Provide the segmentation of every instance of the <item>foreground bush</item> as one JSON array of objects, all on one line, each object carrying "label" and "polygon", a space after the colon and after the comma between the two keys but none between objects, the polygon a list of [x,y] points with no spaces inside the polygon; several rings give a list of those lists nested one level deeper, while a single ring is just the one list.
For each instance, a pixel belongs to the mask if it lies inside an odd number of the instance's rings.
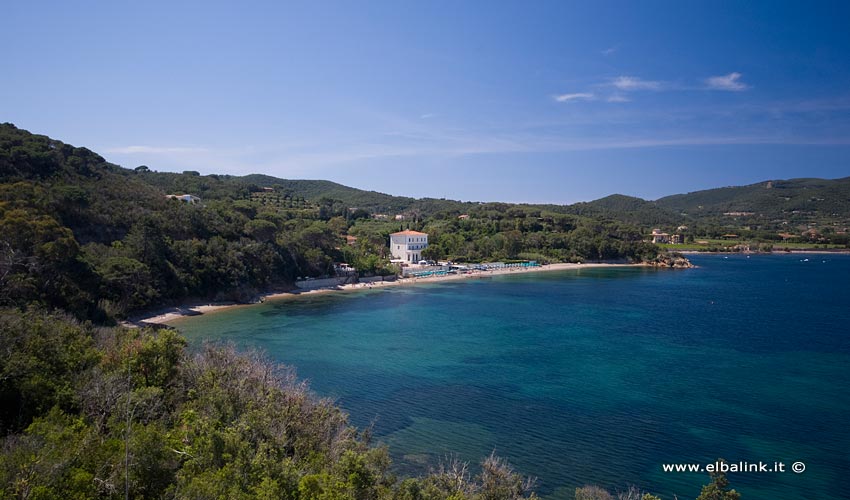
[{"label": "foreground bush", "polygon": [[232,346],[206,346],[193,355],[186,352],[184,339],[171,329],[96,328],[63,314],[34,311],[1,310],[0,315],[0,342],[5,347],[0,354],[0,424],[5,435],[0,452],[0,498],[170,498],[401,499],[519,499],[528,496],[530,484],[497,457],[486,458],[478,475],[470,476],[467,464],[445,465],[423,478],[400,481],[389,472],[390,462],[385,448],[369,446],[368,438],[349,425],[346,414],[328,400],[318,398],[287,369],[272,363],[256,353],[239,354]]}]

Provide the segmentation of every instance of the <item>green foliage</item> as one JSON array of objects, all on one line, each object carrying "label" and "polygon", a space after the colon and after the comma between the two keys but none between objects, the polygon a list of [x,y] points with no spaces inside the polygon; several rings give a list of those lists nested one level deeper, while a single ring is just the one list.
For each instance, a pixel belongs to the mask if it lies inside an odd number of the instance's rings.
[{"label": "green foliage", "polygon": [[[696,500],[736,500],[740,499],[740,494],[733,489],[729,489],[729,482],[724,472],[711,472],[709,475],[711,479],[710,483],[702,487],[701,493]],[[720,463],[726,463],[721,457],[718,461]]]},{"label": "green foliage", "polygon": [[126,491],[131,498],[257,498],[366,500],[400,498],[438,499],[459,498],[479,499],[526,498],[528,484],[503,461],[491,456],[482,465],[482,473],[474,478],[465,475],[460,490],[438,475],[399,482],[389,471],[390,463],[386,449],[369,447],[367,440],[348,424],[347,416],[328,400],[316,398],[288,369],[272,364],[256,353],[238,354],[232,346],[207,346],[193,355],[185,354],[185,340],[174,330],[94,328],[65,315],[3,310],[0,314],[0,332],[5,350],[0,372],[4,437],[0,454],[0,498],[123,498]]},{"label": "green foliage", "polygon": [[[359,190],[324,181],[288,181],[265,176],[204,176],[191,170],[180,174],[155,172],[144,166],[131,171],[112,165],[84,148],[77,148],[6,125],[0,127],[0,305],[23,305],[32,302],[73,311],[79,317],[101,321],[125,316],[139,310],[192,297],[245,301],[269,287],[291,284],[296,278],[334,275],[334,262],[347,261],[362,275],[387,275],[398,271],[389,265],[388,236],[399,228],[396,222],[371,220],[370,213],[404,213],[406,227],[431,232],[431,246],[424,251],[425,258],[473,261],[523,259],[547,262],[618,259],[639,261],[654,259],[659,249],[643,242],[639,230],[616,222],[604,222],[535,206],[493,203],[477,204],[431,199],[415,200]],[[165,197],[185,193],[199,196],[202,202],[191,204]],[[359,238],[353,246],[343,244],[349,234]]]},{"label": "green foliage", "polygon": [[577,488],[575,492],[575,500],[613,500],[612,495],[604,489],[597,486],[590,485],[579,488]]},{"label": "green foliage", "polygon": [[[164,175],[142,168],[132,171],[111,165],[89,151],[31,134],[8,125],[0,125],[0,262],[0,305],[36,303],[67,309],[86,319],[122,318],[133,311],[180,300],[188,296],[247,301],[267,287],[289,283],[299,276],[320,276],[333,271],[332,262],[340,259],[339,232],[348,228],[344,218],[332,228],[319,218],[318,210],[280,211],[249,200],[247,186],[228,177],[201,176],[194,172]],[[202,205],[166,199],[165,194],[195,192],[202,195]],[[348,214],[348,209],[331,201],[330,210]]]},{"label": "green foliage", "polygon": [[72,322],[63,314],[46,314],[42,311],[36,310],[23,314],[0,310],[0,343],[3,347],[0,358],[0,432],[18,431],[26,427],[34,416],[44,414],[54,406],[70,412],[79,406],[79,401],[75,389],[78,378],[98,361],[99,353],[94,349],[90,327]]},{"label": "green foliage", "polygon": [[655,201],[658,206],[684,215],[693,233],[713,237],[732,232],[748,239],[764,240],[779,239],[778,233],[792,233],[801,238],[804,231],[812,228],[823,229],[825,242],[831,242],[834,235],[831,229],[845,230],[850,222],[850,176],[839,179],[807,179],[775,180],[744,186],[719,188],[666,197]]},{"label": "green foliage", "polygon": [[642,227],[651,226],[674,226],[681,223],[682,217],[675,211],[669,208],[661,206],[657,203],[630,196],[615,194],[590,202],[581,202],[565,207],[552,207],[558,211],[588,217],[611,219]]},{"label": "green foliage", "polygon": [[460,220],[454,215],[443,218],[435,216],[427,220],[421,229],[429,234],[429,246],[422,256],[434,260],[445,259],[470,262],[501,261],[516,259],[550,262],[598,260],[623,260],[640,262],[654,258],[658,252],[658,248],[643,241],[641,233],[635,228],[624,224],[600,221],[550,212],[531,206],[495,204],[482,204],[470,210],[466,219]]}]

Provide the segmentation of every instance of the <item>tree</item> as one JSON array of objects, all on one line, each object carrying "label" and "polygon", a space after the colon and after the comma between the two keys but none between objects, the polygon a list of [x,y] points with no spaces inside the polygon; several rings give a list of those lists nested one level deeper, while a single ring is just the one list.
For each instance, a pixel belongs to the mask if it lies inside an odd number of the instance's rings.
[{"label": "tree", "polygon": [[[740,499],[740,494],[733,489],[729,489],[729,482],[724,472],[717,471],[709,473],[711,479],[710,483],[702,487],[701,493],[696,500],[736,500]],[[719,458],[717,462],[722,464],[726,463],[725,459]]]},{"label": "tree", "polygon": [[278,228],[274,223],[267,220],[259,219],[254,219],[246,223],[244,229],[244,233],[258,241],[265,242],[273,241]]},{"label": "tree", "polygon": [[441,259],[443,255],[439,244],[429,245],[429,246],[422,250],[421,254],[424,259],[429,260],[436,260]]},{"label": "tree", "polygon": [[104,283],[103,292],[104,297],[112,301],[118,307],[113,311],[121,315],[127,311],[146,306],[153,302],[158,296],[158,292],[153,286],[153,280],[149,267],[135,259],[117,256],[119,257],[109,257],[98,267],[97,271]]},{"label": "tree", "polygon": [[612,495],[604,489],[597,486],[590,485],[579,488],[577,488],[575,492],[575,500],[613,500]]}]

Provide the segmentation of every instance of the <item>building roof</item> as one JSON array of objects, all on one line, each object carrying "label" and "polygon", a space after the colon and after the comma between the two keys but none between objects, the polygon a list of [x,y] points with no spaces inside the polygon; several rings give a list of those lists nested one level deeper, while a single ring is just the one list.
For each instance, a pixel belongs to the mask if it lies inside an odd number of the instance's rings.
[{"label": "building roof", "polygon": [[427,236],[427,233],[425,233],[409,230],[399,232],[391,233],[391,236]]}]

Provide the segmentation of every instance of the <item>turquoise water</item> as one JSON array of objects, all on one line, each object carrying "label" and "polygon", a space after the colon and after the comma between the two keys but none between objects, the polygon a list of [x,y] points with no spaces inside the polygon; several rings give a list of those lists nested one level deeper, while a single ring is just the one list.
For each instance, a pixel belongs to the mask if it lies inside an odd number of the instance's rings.
[{"label": "turquoise water", "polygon": [[577,485],[598,484],[614,489],[633,484],[667,498],[695,498],[708,476],[701,473],[663,473],[661,463],[731,461],[806,462],[805,473],[731,473],[730,482],[749,499],[845,498],[850,485],[850,255],[693,256],[698,269],[679,271],[623,268],[537,273],[302,297],[184,319],[177,325],[191,340],[224,339],[243,347],[259,347],[275,359],[294,366],[319,395],[335,397],[359,427],[373,424],[376,439],[389,445],[399,471],[416,475],[449,452],[476,462],[494,450],[524,473],[538,477],[538,492],[553,498],[569,498]]}]

